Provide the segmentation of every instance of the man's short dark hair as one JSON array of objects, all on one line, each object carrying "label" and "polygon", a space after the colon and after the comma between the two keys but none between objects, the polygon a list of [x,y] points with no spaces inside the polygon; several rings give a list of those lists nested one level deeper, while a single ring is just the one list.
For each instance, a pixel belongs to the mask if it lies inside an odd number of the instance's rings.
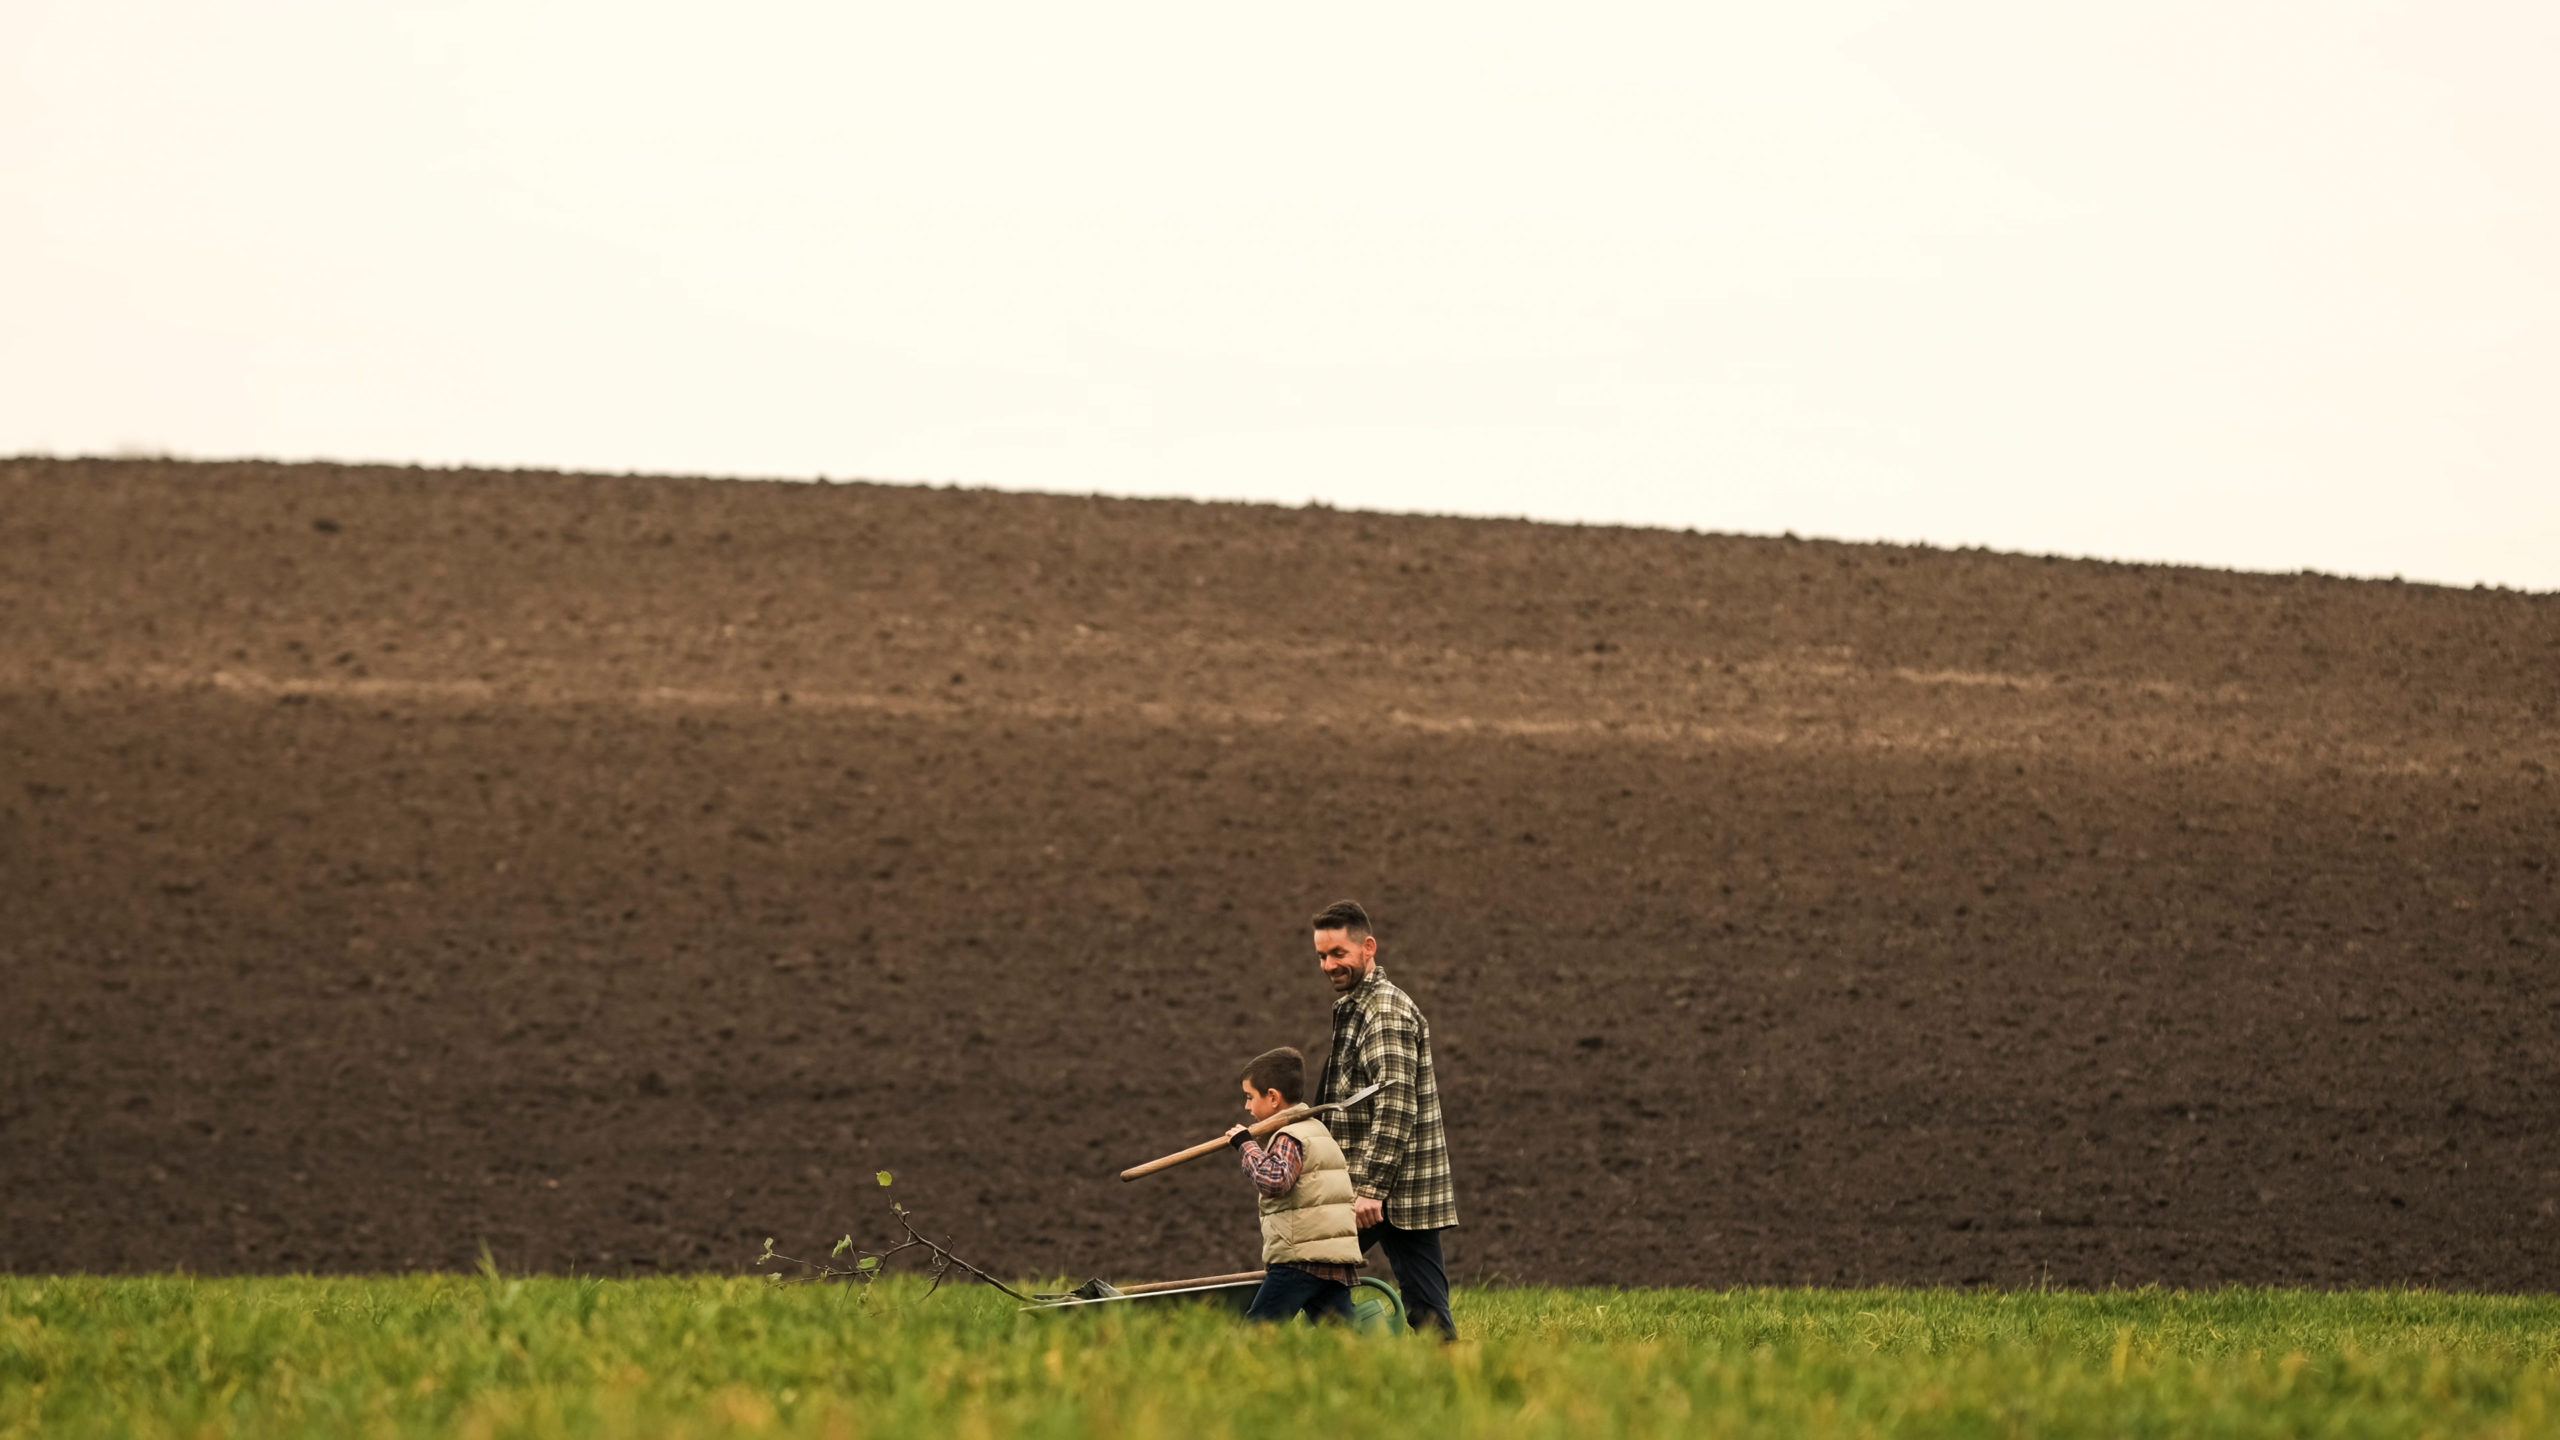
[{"label": "man's short dark hair", "polygon": [[1368,913],[1357,901],[1346,899],[1332,903],[1313,918],[1312,929],[1318,931],[1340,929],[1352,936],[1368,936],[1374,933]]},{"label": "man's short dark hair", "polygon": [[1305,1081],[1305,1059],[1297,1048],[1284,1046],[1267,1051],[1252,1059],[1242,1077],[1258,1094],[1276,1089],[1286,1103],[1296,1103],[1302,1099]]}]

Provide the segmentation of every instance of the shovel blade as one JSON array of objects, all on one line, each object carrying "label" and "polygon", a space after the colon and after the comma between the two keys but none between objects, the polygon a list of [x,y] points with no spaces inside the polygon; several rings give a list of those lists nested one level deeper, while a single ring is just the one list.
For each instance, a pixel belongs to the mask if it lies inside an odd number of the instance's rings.
[{"label": "shovel blade", "polygon": [[1315,1112],[1343,1110],[1362,1102],[1378,1093],[1383,1087],[1383,1083],[1374,1083],[1339,1101],[1317,1107]]}]

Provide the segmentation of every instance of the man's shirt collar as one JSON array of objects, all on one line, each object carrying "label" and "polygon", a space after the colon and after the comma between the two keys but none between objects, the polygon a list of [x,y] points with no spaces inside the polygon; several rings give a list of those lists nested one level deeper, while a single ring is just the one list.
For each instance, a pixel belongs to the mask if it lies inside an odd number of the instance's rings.
[{"label": "man's shirt collar", "polygon": [[1383,964],[1374,964],[1361,982],[1337,1000],[1335,1008],[1339,1010],[1344,1007],[1361,1003],[1383,983],[1385,978]]}]

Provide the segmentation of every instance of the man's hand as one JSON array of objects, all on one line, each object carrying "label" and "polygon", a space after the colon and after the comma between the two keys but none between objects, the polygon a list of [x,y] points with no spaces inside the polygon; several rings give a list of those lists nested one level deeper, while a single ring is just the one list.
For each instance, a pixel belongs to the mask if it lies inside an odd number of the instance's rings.
[{"label": "man's hand", "polygon": [[1230,1128],[1225,1137],[1229,1146],[1240,1148],[1250,1137],[1249,1127],[1241,1123]]},{"label": "man's hand", "polygon": [[1383,1200],[1374,1197],[1360,1196],[1354,1200],[1355,1222],[1359,1228],[1367,1229],[1383,1223]]}]

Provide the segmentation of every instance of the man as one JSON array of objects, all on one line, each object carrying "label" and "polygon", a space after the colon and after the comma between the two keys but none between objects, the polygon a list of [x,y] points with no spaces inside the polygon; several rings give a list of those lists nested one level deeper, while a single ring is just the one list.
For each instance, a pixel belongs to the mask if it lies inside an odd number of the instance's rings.
[{"label": "man", "polygon": [[1374,1083],[1382,1087],[1374,1099],[1336,1115],[1329,1127],[1349,1163],[1360,1249],[1381,1248],[1398,1281],[1410,1325],[1437,1327],[1443,1340],[1455,1340],[1439,1232],[1458,1224],[1446,1139],[1426,1020],[1410,998],[1390,982],[1376,960],[1377,942],[1366,910],[1353,900],[1337,902],[1313,918],[1313,939],[1320,967],[1336,993],[1330,1053],[1317,1098],[1319,1104],[1336,1102]]}]

